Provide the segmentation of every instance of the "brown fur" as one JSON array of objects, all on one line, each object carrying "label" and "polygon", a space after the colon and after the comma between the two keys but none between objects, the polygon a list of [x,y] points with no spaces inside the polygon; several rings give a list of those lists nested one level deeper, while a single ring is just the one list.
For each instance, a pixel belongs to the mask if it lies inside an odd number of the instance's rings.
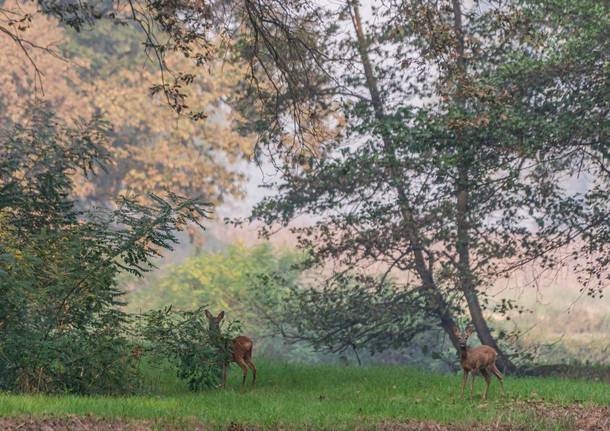
[{"label": "brown fur", "polygon": [[[256,368],[252,360],[253,341],[248,337],[244,336],[237,336],[233,341],[231,361],[237,363],[242,370],[243,374],[242,385],[244,385],[247,378],[248,368],[252,369],[253,378],[252,383],[254,384],[256,380]],[[210,328],[213,330],[220,330],[220,323],[224,317],[224,311],[221,311],[217,317],[214,317],[208,310],[204,310],[210,324]],[[228,362],[222,364],[223,374],[223,387],[226,387]]]},{"label": "brown fur", "polygon": [[470,399],[473,400],[474,384],[475,377],[478,371],[484,377],[486,384],[485,390],[483,398],[487,400],[487,395],[491,379],[491,374],[495,375],[499,381],[504,395],[503,379],[502,375],[497,368],[495,364],[497,353],[492,347],[485,345],[480,346],[470,349],[467,348],[466,343],[468,338],[472,333],[474,328],[470,325],[464,333],[460,333],[458,329],[454,327],[454,334],[459,341],[460,345],[460,361],[463,371],[463,377],[461,393],[461,398],[464,399],[464,392],[467,382],[469,373],[472,373],[470,389]]}]

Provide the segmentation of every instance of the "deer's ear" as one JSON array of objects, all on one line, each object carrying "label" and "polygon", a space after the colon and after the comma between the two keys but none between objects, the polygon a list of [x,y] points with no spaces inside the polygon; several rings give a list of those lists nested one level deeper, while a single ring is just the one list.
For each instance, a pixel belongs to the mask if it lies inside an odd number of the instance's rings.
[{"label": "deer's ear", "polygon": [[207,318],[209,319],[213,319],[213,317],[211,313],[206,309],[205,308],[204,312]]},{"label": "deer's ear", "polygon": [[224,311],[221,311],[217,317],[216,320],[220,322],[224,317],[225,314]]},{"label": "deer's ear", "polygon": [[469,336],[473,333],[475,329],[473,325],[471,324],[469,324],[465,332],[466,332],[466,336]]},{"label": "deer's ear", "polygon": [[452,329],[451,328],[453,334],[457,337],[461,336],[460,335],[460,332],[457,326],[453,326]]}]

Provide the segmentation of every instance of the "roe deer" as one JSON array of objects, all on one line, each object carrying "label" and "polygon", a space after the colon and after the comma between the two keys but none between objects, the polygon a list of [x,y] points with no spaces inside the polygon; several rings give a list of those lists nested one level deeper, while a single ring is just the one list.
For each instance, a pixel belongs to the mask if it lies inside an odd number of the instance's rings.
[{"label": "roe deer", "polygon": [[[238,336],[232,340],[231,361],[237,363],[243,371],[243,376],[242,385],[245,384],[249,366],[252,370],[253,377],[252,382],[254,384],[256,380],[256,368],[252,360],[252,355],[253,343],[251,339],[245,336]],[[220,323],[224,317],[224,311],[222,311],[215,317],[207,310],[205,310],[205,314],[209,322],[210,331],[215,334],[220,334]],[[227,377],[227,368],[230,363],[224,362],[222,363],[223,377],[223,388],[226,387]]]},{"label": "roe deer", "polygon": [[477,372],[480,371],[486,381],[486,386],[483,398],[487,400],[487,395],[491,379],[490,373],[493,373],[498,379],[500,383],[503,395],[505,394],[503,384],[503,378],[495,364],[497,353],[491,346],[483,345],[470,349],[467,348],[467,340],[474,330],[473,326],[470,324],[462,334],[456,326],[452,329],[459,342],[460,363],[463,370],[463,378],[461,394],[461,398],[464,399],[464,392],[468,377],[468,372],[472,373],[470,389],[470,399],[473,400],[474,380]]}]

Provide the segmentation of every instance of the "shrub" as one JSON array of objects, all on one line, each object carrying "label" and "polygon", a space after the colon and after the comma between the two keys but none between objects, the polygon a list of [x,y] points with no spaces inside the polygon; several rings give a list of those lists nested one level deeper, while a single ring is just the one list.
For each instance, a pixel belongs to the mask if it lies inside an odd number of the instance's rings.
[{"label": "shrub", "polygon": [[229,363],[231,357],[232,340],[239,330],[239,322],[230,322],[225,330],[219,334],[209,330],[208,322],[203,313],[203,306],[193,311],[173,311],[171,306],[164,309],[149,311],[140,317],[138,327],[138,331],[144,350],[158,363],[168,361],[174,366],[178,378],[185,381],[191,390],[199,390],[203,388],[216,386],[219,382],[222,363]]}]

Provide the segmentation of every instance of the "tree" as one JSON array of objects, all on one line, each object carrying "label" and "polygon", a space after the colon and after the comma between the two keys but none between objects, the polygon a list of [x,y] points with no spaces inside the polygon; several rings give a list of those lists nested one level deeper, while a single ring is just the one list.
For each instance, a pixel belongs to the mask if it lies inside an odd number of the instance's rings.
[{"label": "tree", "polygon": [[[599,80],[607,39],[603,34],[608,19],[604,7],[588,2],[488,2],[483,6],[454,0],[438,2],[403,1],[387,3],[375,10],[376,24],[365,29],[357,1],[348,1],[336,9],[318,12],[337,36],[324,40],[326,51],[317,46],[304,61],[325,60],[321,67],[330,77],[309,93],[309,103],[325,94],[327,107],[340,104],[346,123],[344,135],[317,143],[320,159],[311,158],[300,167],[291,156],[282,168],[277,196],[269,197],[257,207],[251,218],[286,225],[302,214],[316,214],[316,224],[292,230],[299,234],[301,246],[312,250],[314,265],[335,259],[342,272],[383,263],[387,274],[397,271],[405,274],[404,290],[418,289],[426,298],[425,306],[457,347],[453,332],[461,304],[465,305],[482,343],[498,349],[501,368],[513,368],[509,358],[499,346],[482,312],[490,304],[486,294],[487,287],[527,262],[535,261],[552,268],[566,263],[557,253],[577,238],[590,245],[590,226],[606,229],[608,182],[598,175],[607,169],[607,109],[599,95],[607,92],[607,81]],[[268,66],[277,68],[266,77],[290,75],[302,66],[296,59],[282,56],[287,36],[278,30],[271,41],[281,59],[271,58]],[[596,178],[586,193],[570,193],[560,178],[569,178],[579,170]],[[278,100],[293,98],[289,81],[276,85]],[[569,80],[574,73],[590,95],[582,97]],[[525,70],[543,72],[538,81],[523,80]],[[278,123],[286,112],[280,109],[268,116],[268,121]],[[584,56],[586,67],[575,69],[572,55]],[[585,251],[604,259],[600,244]],[[586,53],[580,50],[585,41],[596,48]],[[577,31],[585,20],[589,30],[583,35]],[[566,24],[577,13],[581,23]],[[270,136],[270,143],[281,142],[282,136]],[[549,133],[549,126],[564,134]]]},{"label": "tree", "polygon": [[47,101],[50,107],[66,120],[82,116],[88,118],[100,113],[113,125],[108,143],[114,162],[107,175],[82,179],[75,191],[81,198],[104,204],[128,190],[143,197],[149,192],[159,193],[166,188],[191,196],[203,196],[209,202],[220,203],[228,196],[241,196],[244,177],[238,165],[252,152],[253,138],[236,130],[242,119],[225,101],[244,73],[242,64],[212,62],[207,69],[196,69],[178,55],[167,55],[166,64],[190,73],[198,72],[191,85],[181,91],[196,98],[196,107],[208,113],[208,118],[197,122],[178,117],[160,95],[150,97],[149,90],[160,79],[158,69],[149,62],[142,47],[146,36],[132,24],[120,25],[107,19],[99,21],[96,26],[78,32],[47,15],[37,13],[32,3],[17,7],[17,2],[9,1],[2,6],[8,10],[31,14],[32,18],[20,35],[36,46],[44,46],[45,50],[33,50],[29,55],[41,73],[40,80],[17,43],[6,43],[2,49],[7,58],[14,59],[0,65],[2,88],[0,99],[4,117],[16,120],[23,118],[24,100],[39,99]]}]

